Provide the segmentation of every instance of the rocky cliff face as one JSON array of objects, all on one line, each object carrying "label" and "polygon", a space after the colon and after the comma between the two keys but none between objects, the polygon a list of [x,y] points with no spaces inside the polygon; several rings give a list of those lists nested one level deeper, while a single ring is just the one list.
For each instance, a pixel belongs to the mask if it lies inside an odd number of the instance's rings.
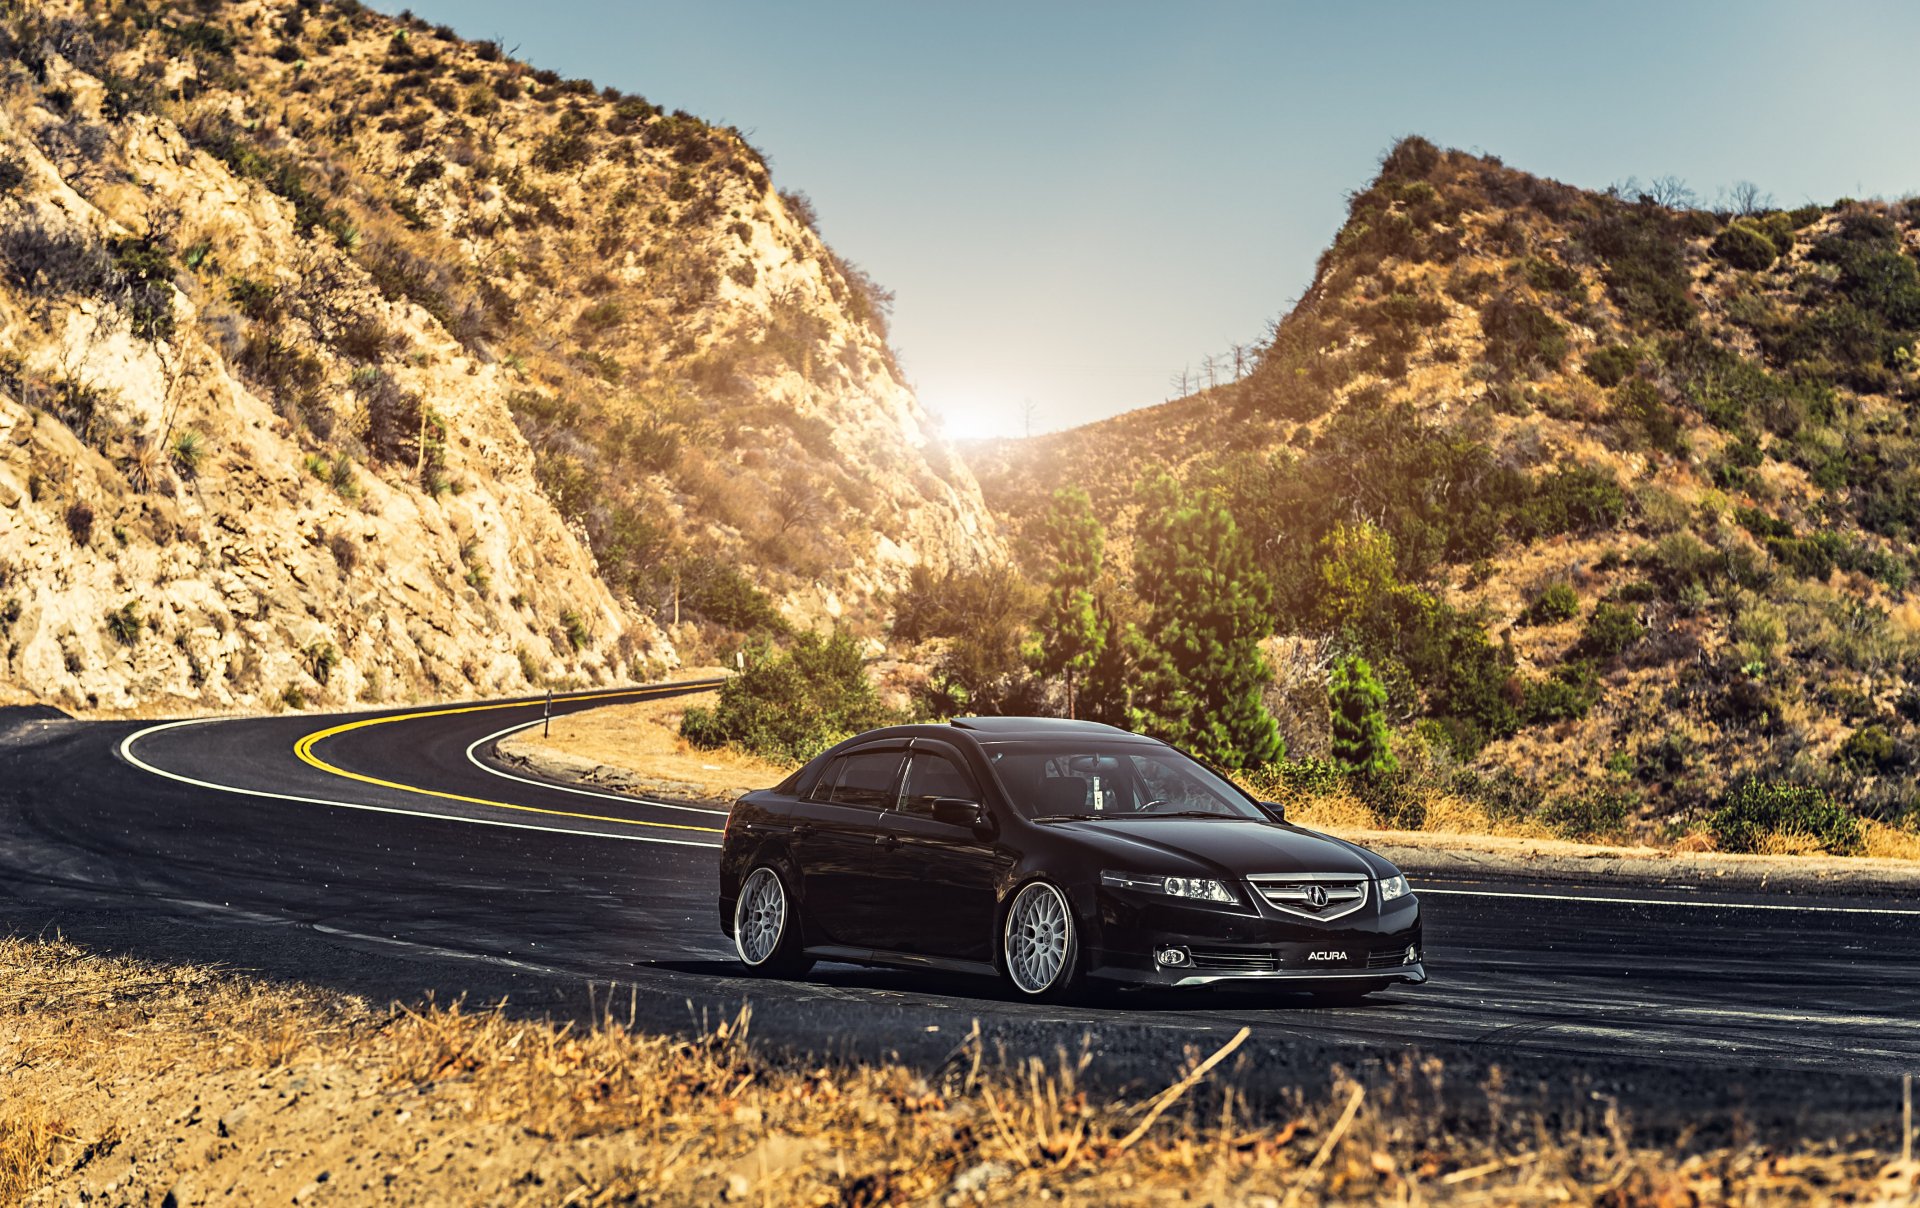
[{"label": "rocky cliff face", "polygon": [[520,690],[540,682],[645,676],[737,630],[832,620],[876,628],[881,596],[915,564],[974,560],[1000,551],[994,520],[902,381],[884,339],[885,294],[818,239],[802,198],[776,194],[759,157],[732,132],[504,59],[496,48],[343,4],[251,3],[146,7],[52,2],[0,15],[0,495],[4,678],[20,694],[83,709],[258,707]]}]

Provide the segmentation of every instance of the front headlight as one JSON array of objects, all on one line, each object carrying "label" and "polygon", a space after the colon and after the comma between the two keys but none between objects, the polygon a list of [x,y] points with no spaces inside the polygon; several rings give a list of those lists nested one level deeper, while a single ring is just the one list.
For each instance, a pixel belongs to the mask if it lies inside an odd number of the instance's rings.
[{"label": "front headlight", "polygon": [[1111,872],[1103,872],[1101,879],[1103,886],[1164,894],[1168,896],[1190,900],[1237,905],[1240,899],[1229,884],[1218,880],[1203,878]]},{"label": "front headlight", "polygon": [[1404,896],[1410,892],[1409,886],[1404,875],[1397,874],[1391,877],[1379,880],[1379,895],[1382,903],[1389,902]]}]

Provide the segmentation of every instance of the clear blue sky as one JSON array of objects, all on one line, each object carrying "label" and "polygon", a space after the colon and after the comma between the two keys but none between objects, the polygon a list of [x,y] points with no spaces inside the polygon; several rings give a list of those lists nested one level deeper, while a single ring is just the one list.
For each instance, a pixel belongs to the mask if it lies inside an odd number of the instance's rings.
[{"label": "clear blue sky", "polygon": [[1000,3],[552,0],[413,0],[414,12],[472,38],[496,37],[530,62],[738,127],[771,159],[776,185],[812,196],[829,241],[898,294],[893,339],[923,400],[956,435],[1017,434],[1029,399],[1038,432],[1161,401],[1180,367],[1255,337],[1308,285],[1316,256],[1339,228],[1346,194],[1369,181],[1382,151],[1404,132],[1499,155],[1510,165],[1586,187],[1677,174],[1705,196],[1748,178],[1786,204],[1920,191],[1913,80],[1920,6],[1656,3],[1587,8],[1556,4]]}]

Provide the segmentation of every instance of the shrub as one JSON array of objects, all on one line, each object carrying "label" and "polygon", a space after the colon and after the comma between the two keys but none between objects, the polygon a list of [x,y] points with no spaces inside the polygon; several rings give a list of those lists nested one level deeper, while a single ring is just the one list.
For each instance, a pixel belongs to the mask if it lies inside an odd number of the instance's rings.
[{"label": "shrub", "polygon": [[1543,310],[1528,303],[1507,298],[1496,298],[1481,309],[1480,323],[1487,342],[1487,357],[1492,364],[1508,373],[1535,368],[1557,369],[1564,360],[1568,349],[1567,337],[1561,325]]},{"label": "shrub", "polygon": [[1583,368],[1587,376],[1603,387],[1613,388],[1632,375],[1638,369],[1639,357],[1629,345],[1613,345],[1597,349],[1586,358]]},{"label": "shrub", "polygon": [[1522,717],[1527,724],[1540,725],[1584,718],[1598,701],[1601,690],[1591,662],[1580,659],[1558,666],[1551,675],[1526,685],[1521,708]]},{"label": "shrub", "polygon": [[1656,207],[1615,205],[1605,208],[1585,224],[1580,238],[1604,263],[1603,276],[1611,297],[1627,316],[1672,329],[1685,329],[1693,323],[1694,305],[1687,291],[1691,282],[1684,246],[1665,214]]},{"label": "shrub", "polygon": [[118,609],[111,611],[106,615],[105,622],[107,630],[117,641],[126,646],[132,646],[137,643],[142,625],[141,611],[137,600],[129,600]]},{"label": "shrub", "polygon": [[28,175],[24,162],[10,153],[0,153],[0,199],[10,198],[21,192]]},{"label": "shrub", "polygon": [[774,606],[771,596],[755,585],[730,563],[713,558],[697,558],[682,562],[678,568],[681,607],[711,622],[739,632],[779,636],[790,632],[790,627]]},{"label": "shrub", "polygon": [[190,428],[176,434],[169,451],[173,463],[182,475],[190,479],[197,475],[205,453],[205,443],[200,434]]},{"label": "shrub", "polygon": [[340,570],[344,573],[351,573],[355,568],[359,559],[359,550],[355,541],[345,533],[336,532],[329,535],[326,542],[328,548]]},{"label": "shrub", "polygon": [[1864,773],[1886,771],[1898,763],[1898,753],[1893,737],[1883,725],[1870,724],[1853,731],[1841,746],[1837,755],[1838,762],[1855,772]]},{"label": "shrub", "polygon": [[1654,448],[1676,454],[1685,453],[1685,436],[1677,418],[1653,383],[1642,377],[1635,377],[1624,383],[1615,394],[1616,425],[1629,432],[1637,430]]},{"label": "shrub", "polygon": [[173,294],[174,265],[170,250],[155,238],[129,238],[114,241],[110,247],[114,273],[113,298],[127,314],[135,333],[145,339],[156,341],[170,338],[174,331]]},{"label": "shrub", "polygon": [[64,521],[72,538],[77,545],[85,546],[91,543],[94,530],[95,514],[92,508],[84,501],[75,501],[65,510]]},{"label": "shrub", "polygon": [[1522,620],[1529,624],[1547,624],[1570,619],[1579,613],[1579,599],[1577,593],[1571,585],[1563,582],[1557,582],[1549,585],[1536,596],[1523,615]]},{"label": "shrub", "polygon": [[562,629],[571,648],[576,652],[585,648],[591,642],[591,635],[584,618],[580,613],[572,609],[565,609],[561,614],[560,621]]},{"label": "shrub", "polygon": [[1770,237],[1755,225],[1742,220],[1735,220],[1716,237],[1710,246],[1711,253],[1735,268],[1750,271],[1764,270],[1772,265],[1778,256],[1778,250]]},{"label": "shrub", "polygon": [[332,643],[321,640],[308,645],[302,652],[302,665],[310,676],[323,687],[329,682],[332,671],[340,663],[340,655]]},{"label": "shrub", "polygon": [[1733,852],[1758,852],[1766,838],[1780,833],[1812,838],[1832,854],[1855,855],[1863,848],[1864,838],[1860,821],[1816,787],[1751,777],[1734,787],[1708,822],[1721,850]]},{"label": "shrub", "polygon": [[1538,813],[1538,819],[1566,838],[1583,841],[1592,841],[1618,837],[1624,833],[1629,814],[1638,802],[1631,790],[1623,786],[1604,785],[1575,796],[1555,796],[1548,799]]},{"label": "shrub", "polygon": [[1331,718],[1331,754],[1333,762],[1347,775],[1375,779],[1391,775],[1399,766],[1390,746],[1384,711],[1388,696],[1368,661],[1357,656],[1348,656],[1336,664],[1328,683],[1328,695]]},{"label": "shrub", "polygon": [[1596,606],[1586,623],[1575,650],[1582,656],[1604,661],[1616,657],[1644,636],[1646,632],[1633,609],[1622,604],[1603,602]]},{"label": "shrub", "polygon": [[745,670],[724,684],[714,708],[688,708],[681,722],[681,735],[696,746],[708,748],[728,746],[774,760],[801,763],[854,733],[902,720],[883,706],[867,677],[860,645],[852,635],[840,631],[827,636],[811,632],[799,634],[790,650],[780,653],[764,642],[749,649]]}]

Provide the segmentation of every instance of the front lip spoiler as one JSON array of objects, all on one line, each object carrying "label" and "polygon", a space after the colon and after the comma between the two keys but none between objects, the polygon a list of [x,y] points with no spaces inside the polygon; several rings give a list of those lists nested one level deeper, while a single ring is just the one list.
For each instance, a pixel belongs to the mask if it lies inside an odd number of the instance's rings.
[{"label": "front lip spoiler", "polygon": [[1274,971],[1229,971],[1185,976],[1172,983],[1176,987],[1196,986],[1225,981],[1305,982],[1389,981],[1418,985],[1428,981],[1423,962],[1388,969],[1324,971],[1305,969],[1290,969]]}]

